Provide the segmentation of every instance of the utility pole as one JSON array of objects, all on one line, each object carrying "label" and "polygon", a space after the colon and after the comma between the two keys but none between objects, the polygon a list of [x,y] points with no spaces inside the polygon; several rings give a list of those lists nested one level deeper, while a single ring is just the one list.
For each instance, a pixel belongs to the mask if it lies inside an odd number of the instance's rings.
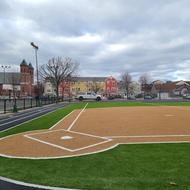
[{"label": "utility pole", "polygon": [[29,43],[31,44],[31,47],[32,45],[35,50],[36,62],[37,78],[37,94],[39,100],[39,86],[38,73],[38,65],[37,56],[37,52],[39,49],[38,45],[37,47],[33,42]]},{"label": "utility pole", "polygon": [[[1,66],[4,70],[4,82],[3,86],[5,85],[5,69],[8,69],[12,67],[10,66]],[[5,87],[3,87],[3,93],[4,94],[3,97],[4,95],[3,99],[5,99]]]}]

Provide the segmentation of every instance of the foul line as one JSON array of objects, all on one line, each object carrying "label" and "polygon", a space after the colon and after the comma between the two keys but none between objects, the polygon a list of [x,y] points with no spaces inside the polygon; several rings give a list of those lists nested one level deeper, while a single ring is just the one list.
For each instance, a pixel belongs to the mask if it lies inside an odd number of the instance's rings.
[{"label": "foul line", "polygon": [[70,126],[67,131],[71,131],[70,130],[79,117],[82,113],[88,104],[88,102],[83,109],[79,114],[77,117]]},{"label": "foul line", "polygon": [[151,135],[147,136],[107,136],[107,138],[145,138],[150,137],[148,138],[161,137],[181,137],[190,136],[190,135]]}]

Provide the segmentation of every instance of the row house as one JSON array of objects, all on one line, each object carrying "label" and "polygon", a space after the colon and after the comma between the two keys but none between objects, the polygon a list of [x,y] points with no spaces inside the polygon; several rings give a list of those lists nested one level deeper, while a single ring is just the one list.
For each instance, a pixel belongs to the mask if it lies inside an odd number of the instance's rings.
[{"label": "row house", "polygon": [[[101,95],[106,98],[111,95],[116,95],[117,93],[117,82],[115,78],[111,76],[109,77],[79,77],[74,81],[69,82],[67,81],[63,81],[61,85],[60,83],[59,90],[59,96],[62,97],[66,97],[70,96],[75,97],[76,95],[77,94],[89,92],[93,92]],[[52,85],[47,79],[44,85],[44,95],[47,96],[52,96],[56,95],[55,90],[55,89]]]}]

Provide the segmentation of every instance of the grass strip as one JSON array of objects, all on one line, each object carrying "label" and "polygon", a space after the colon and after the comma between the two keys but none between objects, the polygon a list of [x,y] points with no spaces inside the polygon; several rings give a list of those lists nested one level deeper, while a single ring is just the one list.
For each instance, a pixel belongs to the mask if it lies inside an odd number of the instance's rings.
[{"label": "grass strip", "polygon": [[[1,175],[13,179],[30,183],[43,185],[69,188],[102,190],[105,189],[128,189],[126,190],[135,189],[189,189],[190,187],[189,179],[190,175],[189,169],[190,165],[189,156],[190,158],[190,143],[177,143],[175,144],[145,144],[123,145],[119,145],[118,147],[105,152],[90,155],[59,159],[41,160],[15,159],[5,158],[1,157],[1,164],[0,171]],[[179,185],[175,187],[169,183],[170,182],[176,183]]]},{"label": "grass strip", "polygon": [[157,105],[152,105],[147,103],[135,102],[95,102],[93,103],[89,103],[87,107],[85,108],[96,108],[111,107],[128,107],[132,106],[130,107],[139,106],[155,106]]}]

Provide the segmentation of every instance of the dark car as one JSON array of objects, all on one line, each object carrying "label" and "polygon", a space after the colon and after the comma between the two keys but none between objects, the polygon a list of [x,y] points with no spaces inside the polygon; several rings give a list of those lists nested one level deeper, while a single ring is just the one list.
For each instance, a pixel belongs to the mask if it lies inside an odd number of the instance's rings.
[{"label": "dark car", "polygon": [[107,100],[112,100],[116,98],[113,96],[108,96]]}]

